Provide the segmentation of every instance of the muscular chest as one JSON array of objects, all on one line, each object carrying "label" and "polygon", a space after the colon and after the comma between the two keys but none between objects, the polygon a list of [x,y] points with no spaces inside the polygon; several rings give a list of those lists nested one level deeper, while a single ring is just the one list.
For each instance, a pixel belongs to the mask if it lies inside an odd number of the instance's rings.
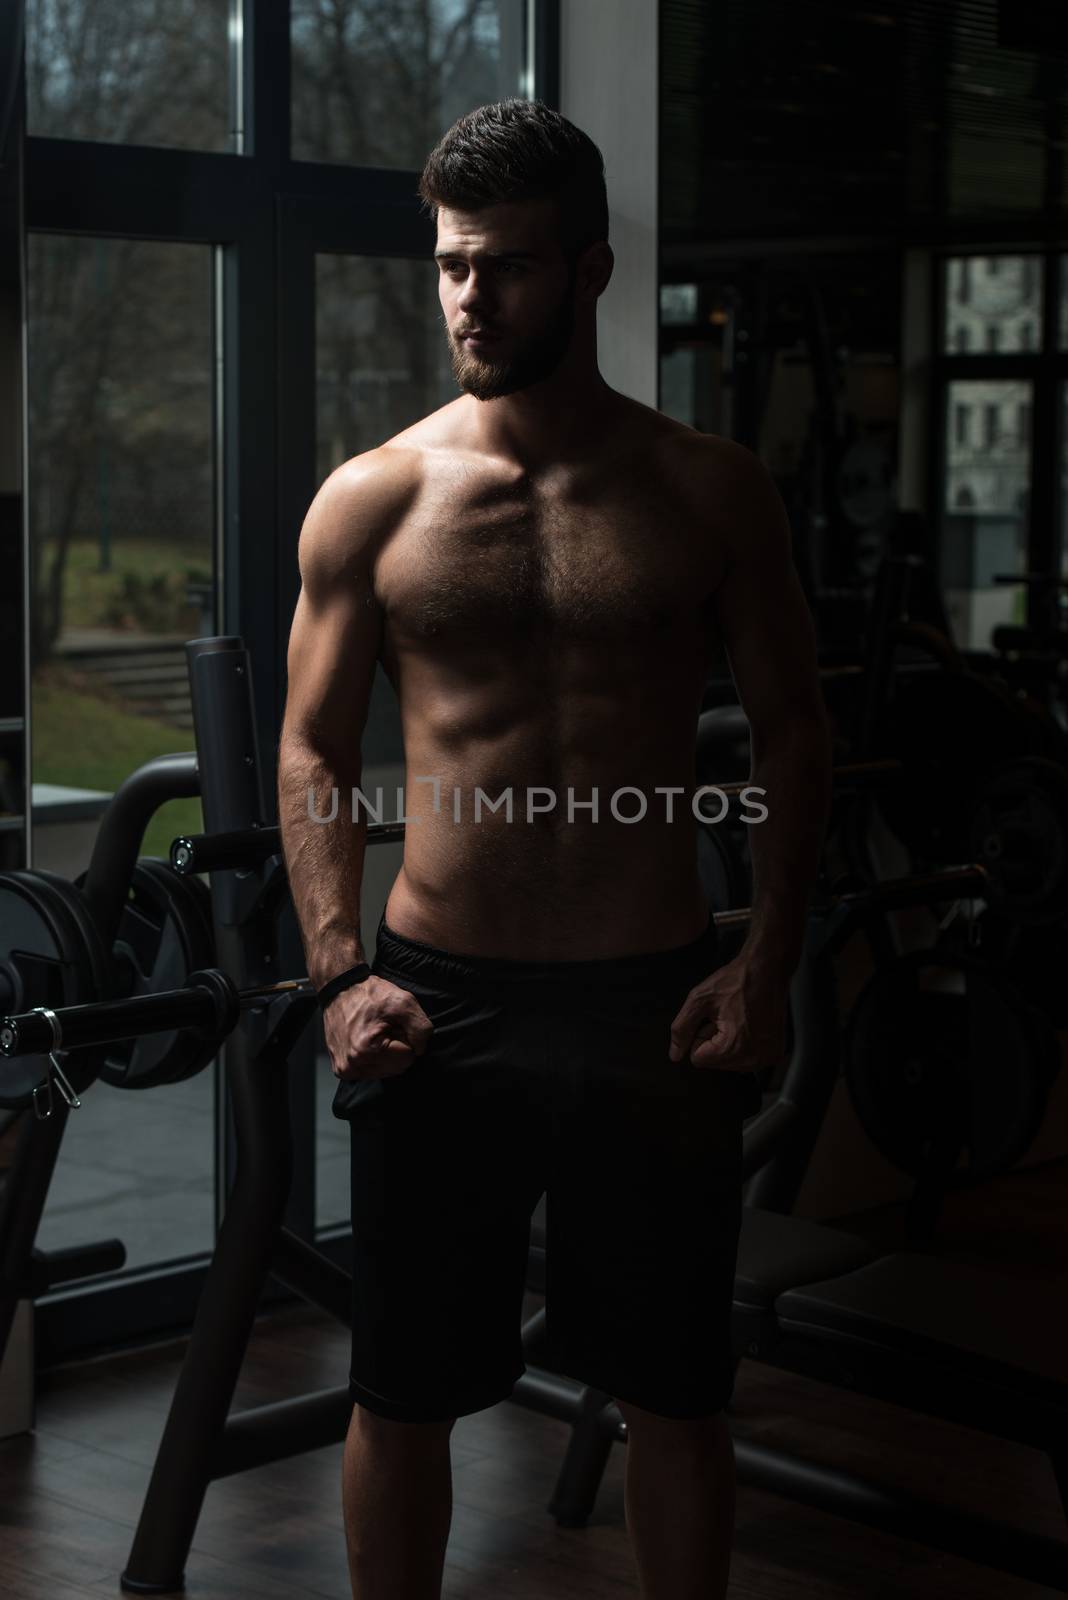
[{"label": "muscular chest", "polygon": [[549,496],[522,490],[486,489],[463,496],[427,495],[384,557],[376,581],[392,633],[400,639],[439,643],[541,640],[608,642],[693,633],[710,624],[715,564],[701,530],[664,496],[621,484],[619,492],[586,497],[576,493]]}]

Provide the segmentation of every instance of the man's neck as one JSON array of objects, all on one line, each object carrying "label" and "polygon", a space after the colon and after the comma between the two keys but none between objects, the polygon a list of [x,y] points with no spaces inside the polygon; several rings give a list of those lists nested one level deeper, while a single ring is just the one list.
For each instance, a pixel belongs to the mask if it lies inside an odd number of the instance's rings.
[{"label": "man's neck", "polygon": [[605,424],[618,413],[619,395],[595,372],[588,385],[577,389],[573,382],[558,385],[553,381],[491,401],[471,400],[469,412],[475,446],[486,454],[504,458],[528,472],[586,458],[604,438]]}]

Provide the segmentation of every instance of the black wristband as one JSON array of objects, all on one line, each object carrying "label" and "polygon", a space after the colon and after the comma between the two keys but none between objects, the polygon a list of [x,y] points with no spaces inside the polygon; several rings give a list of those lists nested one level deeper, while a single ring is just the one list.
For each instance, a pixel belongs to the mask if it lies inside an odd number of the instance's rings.
[{"label": "black wristband", "polygon": [[325,983],[316,993],[317,1001],[321,1010],[325,1010],[326,1006],[342,991],[365,980],[373,974],[369,964],[361,963],[336,975]]}]

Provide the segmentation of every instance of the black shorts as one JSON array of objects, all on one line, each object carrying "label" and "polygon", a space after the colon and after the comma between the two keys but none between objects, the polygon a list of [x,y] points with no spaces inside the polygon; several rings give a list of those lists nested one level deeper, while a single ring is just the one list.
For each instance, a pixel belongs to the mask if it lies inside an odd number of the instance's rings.
[{"label": "black shorts", "polygon": [[723,1409],[733,1387],[730,1318],[741,1204],[740,1156],[742,1119],[760,1107],[756,1077],[669,1060],[669,1027],[689,989],[719,964],[714,925],[690,945],[615,959],[539,962],[451,955],[394,933],[382,921],[373,971],[414,994],[435,1028],[429,1047],[401,1076],[337,1084],[333,1113],[350,1121],[353,1248],[352,1401],[396,1420],[437,1421],[472,1413],[505,1399],[525,1369],[520,1336],[532,1211],[546,1193],[546,1367],[668,1418],[697,1418]]}]

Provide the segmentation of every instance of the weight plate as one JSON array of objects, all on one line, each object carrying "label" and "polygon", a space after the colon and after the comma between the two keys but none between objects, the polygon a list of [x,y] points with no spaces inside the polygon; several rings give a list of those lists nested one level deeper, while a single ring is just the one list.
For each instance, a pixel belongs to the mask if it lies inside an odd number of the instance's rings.
[{"label": "weight plate", "polygon": [[1045,1019],[982,963],[933,951],[913,952],[879,968],[857,999],[846,1027],[843,1053],[845,1077],[855,1109],[868,1136],[891,1164],[915,1176],[944,1160],[942,1179],[947,1185],[987,1178],[1010,1168],[1023,1156],[1039,1130],[1059,1058],[1056,1038]]},{"label": "weight plate", "polygon": [[[100,1000],[109,994],[107,956],[75,886],[51,873],[22,869],[0,874],[0,1012],[7,1015],[45,1005],[53,1009]],[[19,1110],[31,1105],[34,1089],[47,1080],[49,1064],[47,1055],[0,1059],[0,1106]],[[64,1074],[79,1094],[98,1077],[101,1052],[83,1049],[66,1053],[60,1058]]]},{"label": "weight plate", "polygon": [[1012,920],[1034,924],[1057,922],[1068,916],[1068,774],[1056,763],[1036,757],[1017,761],[986,782],[971,815],[970,848],[973,858],[985,867],[990,878],[989,903]]},{"label": "weight plate", "polygon": [[[180,877],[163,859],[143,857],[137,862],[114,945],[116,996],[127,997],[183,987],[190,972],[216,964],[209,891],[196,877]],[[208,1066],[218,1047],[190,1030],[172,1030],[166,1033],[151,1033],[134,1040],[115,1042],[104,1047],[99,1076],[115,1087],[142,1089],[182,1081]]]},{"label": "weight plate", "polygon": [[59,874],[46,869],[33,868],[33,876],[37,881],[48,883],[62,902],[67,913],[74,922],[83,942],[83,947],[89,958],[94,994],[97,999],[110,995],[114,981],[114,971],[92,914],[78,886]]}]

